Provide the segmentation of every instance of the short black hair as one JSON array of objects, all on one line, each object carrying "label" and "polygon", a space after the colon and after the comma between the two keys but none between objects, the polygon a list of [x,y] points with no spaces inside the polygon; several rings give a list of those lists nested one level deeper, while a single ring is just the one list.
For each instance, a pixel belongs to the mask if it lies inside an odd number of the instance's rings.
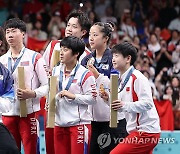
[{"label": "short black hair", "polygon": [[8,28],[16,28],[20,30],[22,32],[26,32],[26,26],[25,22],[21,20],[18,18],[14,18],[7,20],[4,24],[4,28],[5,32]]},{"label": "short black hair", "polygon": [[80,10],[74,10],[68,15],[67,20],[68,22],[69,20],[69,19],[73,17],[78,19],[78,21],[82,29],[82,30],[86,30],[88,35],[89,31],[89,30],[91,26],[91,23],[88,17],[88,15]]},{"label": "short black hair", "polygon": [[62,46],[65,47],[66,47],[72,50],[72,54],[74,55],[79,53],[79,54],[77,58],[78,61],[79,58],[83,53],[85,49],[85,45],[84,41],[79,38],[78,38],[74,36],[67,36],[69,37],[65,37],[64,40],[63,38],[60,44],[61,48]]},{"label": "short black hair", "polygon": [[122,42],[122,43],[115,45],[112,49],[112,53],[118,53],[123,55],[123,57],[126,57],[130,55],[131,56],[131,60],[130,65],[134,65],[135,62],[137,58],[137,50],[131,43],[127,42]]}]

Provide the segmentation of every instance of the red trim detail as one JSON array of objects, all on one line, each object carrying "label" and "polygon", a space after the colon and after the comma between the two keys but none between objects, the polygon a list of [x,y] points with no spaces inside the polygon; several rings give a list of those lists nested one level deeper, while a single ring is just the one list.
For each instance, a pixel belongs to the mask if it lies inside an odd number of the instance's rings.
[{"label": "red trim detail", "polygon": [[[138,97],[135,91],[134,90],[134,83],[137,78],[133,73],[132,75],[131,75],[133,80],[132,83],[132,92],[133,102],[138,101]],[[137,118],[136,121],[138,127],[139,125],[139,113],[137,113]]]},{"label": "red trim detail", "polygon": [[85,49],[86,55],[89,55],[91,53],[86,47]]},{"label": "red trim detail", "polygon": [[42,56],[40,53],[38,53],[35,58],[34,66],[34,70],[38,61]]},{"label": "red trim detail", "polygon": [[51,60],[51,59],[54,47],[55,47],[56,43],[61,42],[58,40],[53,40],[51,43],[51,45],[49,57],[49,65]]},{"label": "red trim detail", "polygon": [[82,86],[84,84],[87,79],[91,76],[93,76],[93,73],[92,72],[88,72],[85,76],[82,82]]}]

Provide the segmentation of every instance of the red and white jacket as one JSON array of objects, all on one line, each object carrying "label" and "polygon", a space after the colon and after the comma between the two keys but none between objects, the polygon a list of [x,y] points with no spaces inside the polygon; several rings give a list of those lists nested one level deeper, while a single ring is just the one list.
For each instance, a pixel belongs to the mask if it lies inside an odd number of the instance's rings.
[{"label": "red and white jacket", "polygon": [[[95,79],[92,73],[84,67],[81,64],[79,68],[77,71],[70,87],[68,91],[74,94],[75,94],[76,98],[73,100],[66,97],[60,98],[57,93],[56,100],[56,104],[55,125],[57,126],[66,127],[78,125],[83,124],[90,124],[92,119],[91,115],[88,110],[88,105],[92,105],[96,103],[96,98],[97,94],[96,87]],[[69,77],[65,78],[64,71],[64,65],[58,65],[60,66],[56,66],[53,70],[53,76],[57,76],[58,82],[59,84],[59,76],[61,70],[63,72],[63,76],[62,89],[64,90],[69,80]],[[76,69],[73,69],[70,75],[74,74],[75,70]]]},{"label": "red and white jacket", "polygon": [[[126,85],[123,90],[119,93],[118,94],[118,99],[122,101],[125,105],[117,112],[122,113],[120,112],[125,112],[125,116],[127,123],[127,130],[130,134],[133,131],[140,131],[150,133],[159,133],[160,131],[160,126],[159,117],[152,98],[151,86],[150,86],[147,78],[139,71],[135,69],[129,79]],[[123,83],[128,73],[132,67],[132,65],[121,77],[121,83]],[[121,85],[121,84],[120,84],[119,89],[120,91]],[[120,118],[119,116],[118,114],[118,118]]]},{"label": "red and white jacket", "polygon": [[[17,67],[19,66],[23,66],[24,67],[25,81],[25,87],[28,89],[34,90],[36,94],[36,98],[28,99],[26,101],[27,110],[28,114],[35,112],[40,110],[40,106],[39,99],[43,96],[45,96],[48,92],[48,80],[45,69],[44,68],[45,62],[41,55],[41,54],[31,50],[24,47],[23,47],[20,53],[19,57],[23,56],[22,57],[20,61],[12,75],[14,79],[14,85],[15,95],[16,93],[16,92],[18,84],[18,71]],[[12,108],[9,112],[2,114],[5,115],[11,116],[14,115],[20,115],[19,100],[18,101],[16,94],[15,96],[15,102]],[[12,64],[13,67],[15,62],[12,58],[11,55],[11,51],[8,51],[7,53],[0,57],[0,61],[7,69],[8,67],[8,60],[10,57]],[[24,50],[24,55],[23,53]]]},{"label": "red and white jacket", "polygon": [[[50,42],[47,47],[43,55],[44,60],[45,58],[46,66],[51,69],[52,69],[51,65],[52,61],[51,60],[53,56],[53,54],[54,52],[52,51],[56,50],[60,51],[60,44],[61,40],[54,40]],[[90,54],[92,52],[86,47],[85,46],[85,51],[83,53],[80,57],[79,59],[79,63],[81,63],[82,59],[86,56]]]}]

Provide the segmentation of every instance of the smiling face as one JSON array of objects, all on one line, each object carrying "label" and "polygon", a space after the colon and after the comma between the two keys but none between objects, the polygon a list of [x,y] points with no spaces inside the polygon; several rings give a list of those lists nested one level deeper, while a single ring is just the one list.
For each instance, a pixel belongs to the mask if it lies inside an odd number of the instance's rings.
[{"label": "smiling face", "polygon": [[8,28],[7,30],[6,28],[5,36],[6,34],[6,39],[8,43],[10,46],[11,47],[15,47],[15,46],[23,44],[24,35],[25,33],[16,28]]},{"label": "smiling face", "polygon": [[66,38],[68,36],[74,36],[80,38],[81,38],[86,34],[86,30],[82,30],[82,28],[78,21],[78,18],[71,17],[68,22],[65,30],[65,34]]},{"label": "smiling face", "polygon": [[90,29],[89,38],[89,42],[91,49],[97,49],[101,47],[105,44],[107,44],[107,38],[102,35],[104,35],[100,30],[100,26],[98,25],[93,25]]},{"label": "smiling face", "polygon": [[60,55],[60,59],[62,63],[66,64],[70,64],[74,63],[77,59],[78,54],[73,55],[72,53],[72,49],[70,49],[66,47],[62,46],[61,48]]}]

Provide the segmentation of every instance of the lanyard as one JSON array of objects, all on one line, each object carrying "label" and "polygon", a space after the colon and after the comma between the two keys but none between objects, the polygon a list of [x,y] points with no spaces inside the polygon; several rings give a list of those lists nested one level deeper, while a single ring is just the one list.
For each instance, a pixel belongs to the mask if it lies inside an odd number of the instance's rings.
[{"label": "lanyard", "polygon": [[25,47],[22,52],[22,55],[18,58],[16,60],[13,67],[12,66],[12,62],[10,56],[8,59],[8,69],[11,73],[12,75],[13,73],[17,67],[25,51]]},{"label": "lanyard", "polygon": [[[123,83],[122,82],[122,86],[119,92],[121,92],[124,88],[127,83],[135,68],[133,66],[128,73]],[[118,82],[118,85],[120,85],[120,79]]]},{"label": "lanyard", "polygon": [[[69,90],[70,87],[74,79],[75,75],[77,71],[80,66],[78,63],[75,68],[74,74],[70,76],[69,80],[65,88],[65,90]],[[59,91],[62,91],[62,87],[63,77],[63,71],[60,70],[59,83]]]}]

